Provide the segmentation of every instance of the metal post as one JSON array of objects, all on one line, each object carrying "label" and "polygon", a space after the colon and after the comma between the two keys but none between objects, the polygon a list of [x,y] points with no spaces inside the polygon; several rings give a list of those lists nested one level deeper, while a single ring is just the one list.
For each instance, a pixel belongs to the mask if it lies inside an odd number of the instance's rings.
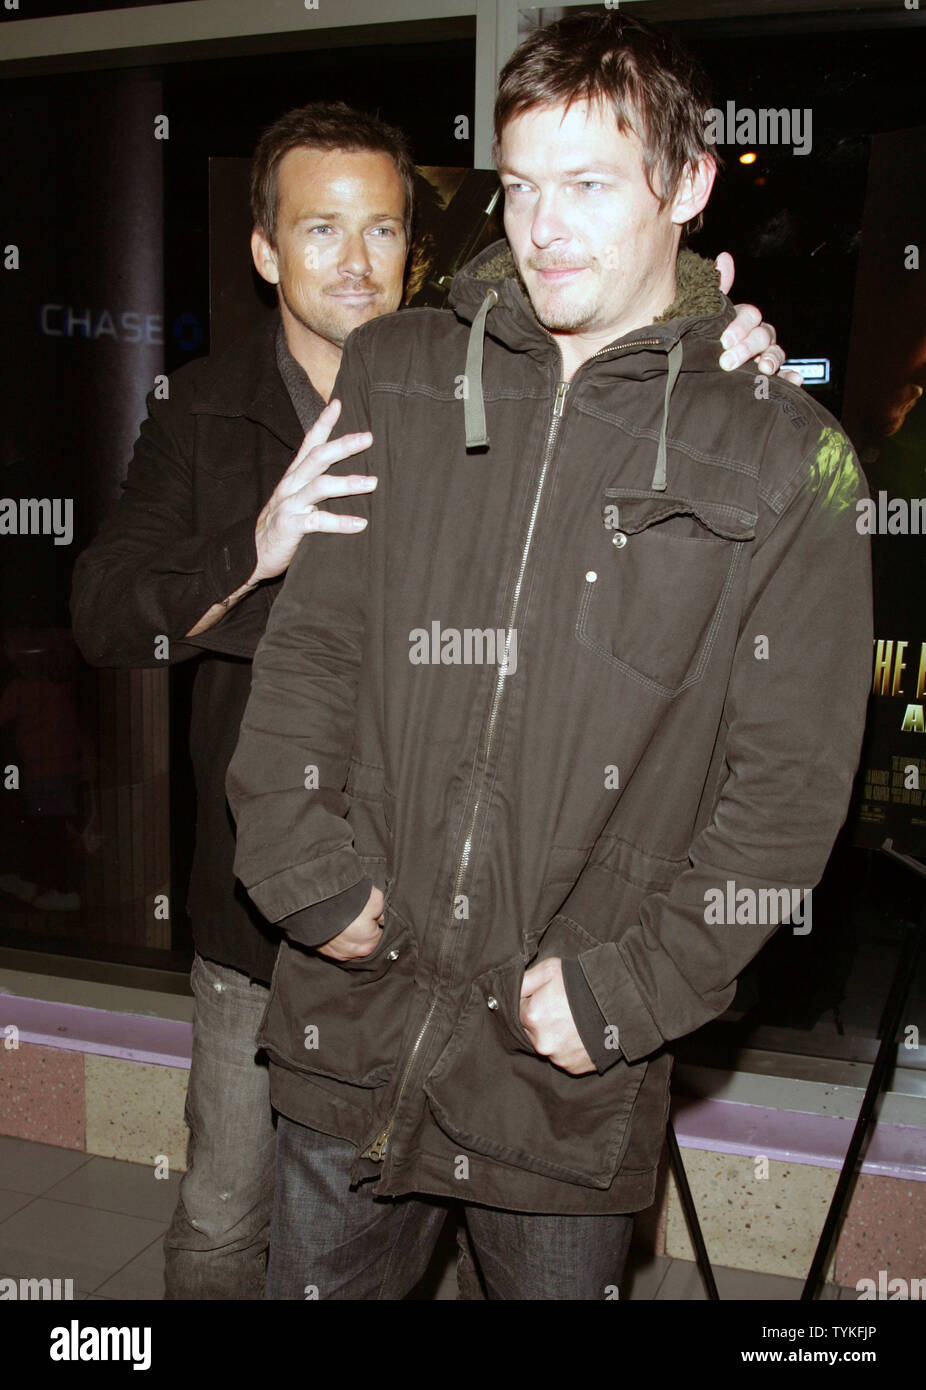
[{"label": "metal post", "polygon": [[697,1263],[710,1301],[719,1301],[719,1296],[700,1226],[671,1119],[666,1130],[671,1165],[674,1173],[690,1237],[695,1249]]},{"label": "metal post", "polygon": [[[801,1302],[816,1299],[823,1280],[831,1249],[841,1227],[855,1181],[857,1164],[874,1119],[874,1111],[882,1089],[889,1075],[895,1052],[895,1040],[912,983],[926,923],[926,899],[917,925],[906,929],[901,955],[894,974],[885,1011],[882,1038],[826,1219],[801,1296]],[[894,851],[890,840],[886,840],[881,851],[926,878],[926,867],[917,860]]]}]

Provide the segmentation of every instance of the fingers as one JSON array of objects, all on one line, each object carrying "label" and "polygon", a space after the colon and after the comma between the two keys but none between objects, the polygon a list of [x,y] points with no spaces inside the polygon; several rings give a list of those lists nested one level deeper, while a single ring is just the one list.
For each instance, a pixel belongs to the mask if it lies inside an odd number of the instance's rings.
[{"label": "fingers", "polygon": [[762,321],[754,321],[759,312],[754,306],[741,306],[737,318],[727,328],[721,339],[721,344],[727,349],[720,358],[720,366],[726,370],[731,370],[755,359],[757,369],[768,374],[776,373],[785,359],[785,352],[775,341],[774,327]]},{"label": "fingers", "polygon": [[720,275],[719,288],[723,294],[729,294],[734,278],[735,270],[733,258],[729,253],[723,252],[718,255],[714,263]]},{"label": "fingers", "polygon": [[804,378],[800,372],[792,368],[782,367],[779,373],[780,377],[799,387],[804,387]]},{"label": "fingers", "polygon": [[329,401],[305,436],[297,457],[306,455],[315,445],[326,442],[331,431],[340,416],[341,410],[341,402],[334,398]]},{"label": "fingers", "polygon": [[[724,347],[732,347],[739,343],[754,330],[762,324],[762,317],[761,312],[756,306],[749,304],[734,305],[736,312],[735,316],[722,335],[721,342]],[[770,330],[768,341],[774,341],[774,330]]]},{"label": "fingers", "polygon": [[344,477],[323,476],[313,479],[298,490],[289,494],[275,493],[266,507],[263,528],[258,527],[257,550],[262,557],[265,577],[273,577],[286,569],[302,537],[315,532],[355,534],[366,528],[369,519],[352,514],[332,513],[320,508],[317,503],[333,497],[346,497],[353,494],[373,492],[379,482],[375,476],[355,475]]},{"label": "fingers", "polygon": [[319,442],[312,446],[306,454],[300,453],[289,467],[285,476],[289,482],[301,482],[318,475],[336,463],[367,450],[372,444],[372,433],[362,432],[346,435],[334,441]]},{"label": "fingers", "polygon": [[330,432],[339,417],[341,409],[340,401],[332,399],[324,408],[314,423],[306,433],[298,450],[287,470],[288,475],[302,464],[313,448],[327,441]]},{"label": "fingers", "polygon": [[786,355],[779,345],[773,344],[764,350],[761,350],[761,354],[758,358],[757,365],[759,371],[769,375],[773,375],[779,372],[785,360]]},{"label": "fingers", "polygon": [[375,935],[368,935],[365,929],[366,920],[363,914],[340,933],[328,942],[313,948],[320,954],[343,963],[364,958],[375,951],[381,941],[382,924],[377,921]]},{"label": "fingers", "polygon": [[[336,441],[329,442],[329,436],[341,413],[341,402],[333,398],[325,407],[314,424],[305,435],[300,447],[286,471],[283,478],[289,478],[311,460],[311,467],[318,471],[331,466],[331,464],[369,447],[372,442],[372,435],[367,431],[346,435]],[[315,453],[327,446],[322,453]]]},{"label": "fingers", "polygon": [[291,494],[287,505],[307,507],[314,503],[336,497],[347,497],[355,494],[372,492],[376,487],[379,479],[374,475],[329,475],[324,473],[302,486],[299,491]]},{"label": "fingers", "polygon": [[343,949],[348,952],[345,959],[362,959],[374,952],[379,944],[383,928],[381,924],[376,923],[377,935],[360,942],[351,942],[349,948],[345,945]]},{"label": "fingers", "polygon": [[316,509],[305,516],[304,534],[325,533],[354,534],[363,530],[367,525],[367,518],[330,513]]},{"label": "fingers", "polygon": [[545,984],[550,977],[545,961],[541,961],[526,971],[522,978],[520,993],[520,1000],[527,999]]},{"label": "fingers", "polygon": [[372,492],[376,488],[378,480],[375,476],[355,475],[332,477],[324,474],[312,480],[284,503],[289,513],[300,517],[304,534],[315,532],[340,533],[355,533],[364,529],[368,519],[351,514],[331,513],[320,508],[317,503],[333,498]]},{"label": "fingers", "polygon": [[[752,305],[737,305],[735,318],[727,327],[721,337],[721,345],[725,350],[720,359],[720,364],[724,369],[731,370],[745,362],[768,346],[774,339],[774,332],[768,333],[763,332],[761,313],[757,307]],[[754,338],[756,347],[748,346]]]}]

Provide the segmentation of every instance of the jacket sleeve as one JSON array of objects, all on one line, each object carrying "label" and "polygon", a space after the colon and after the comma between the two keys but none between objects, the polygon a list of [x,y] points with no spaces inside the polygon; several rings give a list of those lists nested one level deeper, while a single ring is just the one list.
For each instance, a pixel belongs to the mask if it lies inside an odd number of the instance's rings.
[{"label": "jacket sleeve", "polygon": [[588,983],[578,958],[563,958],[562,963],[563,984],[574,1024],[582,1042],[597,1071],[601,1074],[621,1058],[620,1048],[608,1048],[607,1022]]},{"label": "jacket sleeve", "polygon": [[[291,563],[254,659],[251,692],[226,780],[227,797],[238,825],[235,871],[263,915],[302,945],[317,945],[337,934],[363,908],[370,892],[346,816],[351,801],[345,791],[354,734],[356,697],[364,641],[370,529],[375,524],[373,494],[329,500],[329,509],[368,517],[368,525],[360,534],[310,534],[302,540]],[[367,375],[353,336],[346,344],[333,395],[343,403],[338,435],[369,428]],[[375,441],[362,466],[382,478],[382,458]],[[356,472],[356,459],[347,459],[327,470],[332,474]],[[329,899],[345,895],[333,913]],[[367,891],[349,892],[364,881]]]},{"label": "jacket sleeve", "polygon": [[158,667],[166,661],[155,654],[155,639],[167,636],[171,664],[194,656],[203,648],[231,651],[234,655],[251,656],[263,629],[269,605],[260,585],[200,638],[184,640],[185,634],[213,604],[244,584],[256,566],[255,517],[236,520],[218,534],[196,534],[193,529],[194,427],[190,413],[197,363],[172,376],[169,400],[147,399],[148,416],[143,422],[120,498],[91,544],[75,562],[70,606],[74,637],[85,659],[92,665]]},{"label": "jacket sleeve", "polygon": [[[723,714],[725,753],[712,816],[689,845],[689,865],[665,892],[651,893],[640,904],[639,917],[616,939],[582,951],[578,961],[607,1024],[616,1026],[621,1053],[632,1063],[708,1022],[730,1006],[738,975],[777,928],[744,906],[729,919],[730,890],[766,891],[789,890],[788,903],[795,906],[792,929],[802,935],[812,928],[812,901],[790,893],[817,885],[847,810],[862,739],[871,673],[872,622],[869,542],[856,531],[856,500],[868,494],[847,440],[838,430],[824,426],[810,453],[763,512]],[[601,895],[602,870],[586,885],[587,867],[569,900],[581,922],[583,893]]]}]

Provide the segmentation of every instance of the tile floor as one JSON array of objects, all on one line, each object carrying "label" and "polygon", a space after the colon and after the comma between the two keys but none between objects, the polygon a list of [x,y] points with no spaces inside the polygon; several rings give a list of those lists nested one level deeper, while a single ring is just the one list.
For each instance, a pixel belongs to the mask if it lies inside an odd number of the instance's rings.
[{"label": "tile floor", "polygon": [[[72,1278],[75,1299],[114,1300],[147,1300],[163,1298],[162,1240],[175,1205],[179,1174],[158,1181],[150,1166],[92,1156],[83,1152],[0,1136],[0,1277]],[[623,1299],[704,1300],[705,1295],[696,1266],[691,1262],[633,1250],[620,1294]],[[797,1300],[801,1290],[800,1280],[714,1267],[721,1300]],[[412,1297],[421,1300],[456,1298],[454,1238],[449,1222],[429,1272]],[[856,1290],[827,1286],[824,1297],[856,1299]]]}]

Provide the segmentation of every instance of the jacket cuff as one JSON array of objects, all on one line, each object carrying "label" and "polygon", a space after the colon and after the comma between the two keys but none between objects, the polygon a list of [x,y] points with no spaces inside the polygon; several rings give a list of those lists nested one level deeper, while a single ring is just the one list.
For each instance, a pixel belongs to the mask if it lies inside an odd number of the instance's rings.
[{"label": "jacket cuff", "polygon": [[656,1051],[664,1044],[665,1040],[639,993],[621,955],[618,943],[611,942],[601,944],[581,953],[577,959],[604,1018],[619,1025],[619,1042],[621,1053],[628,1062],[636,1062]]},{"label": "jacket cuff", "polygon": [[205,577],[210,592],[215,592],[216,597],[213,601],[218,602],[241,587],[249,579],[257,564],[257,557],[255,533],[256,517],[246,517],[236,522],[216,537],[205,567]]},{"label": "jacket cuff", "polygon": [[315,947],[323,944],[340,934],[361,912],[369,899],[373,884],[369,877],[364,877],[350,888],[280,919],[276,925],[283,929],[289,939],[305,947]]},{"label": "jacket cuff", "polygon": [[577,1031],[585,1048],[599,1073],[603,1073],[621,1058],[620,1048],[615,1045],[608,1046],[611,1036],[608,1032],[608,1024],[585,977],[578,959],[572,958],[562,958],[562,973],[567,999]]}]

